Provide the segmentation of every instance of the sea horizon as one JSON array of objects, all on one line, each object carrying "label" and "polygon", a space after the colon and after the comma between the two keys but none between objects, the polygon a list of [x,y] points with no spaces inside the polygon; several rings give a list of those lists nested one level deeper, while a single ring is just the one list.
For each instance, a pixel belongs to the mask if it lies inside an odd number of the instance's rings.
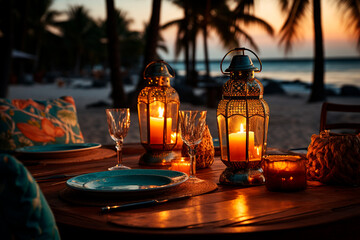
[{"label": "sea horizon", "polygon": [[[313,58],[282,58],[262,59],[262,72],[255,74],[255,77],[272,79],[282,81],[301,81],[307,83],[312,83],[313,75]],[[360,57],[329,57],[325,59],[325,64],[324,68],[325,72],[324,80],[326,85],[336,87],[334,88],[339,88],[345,85],[351,85],[360,87]],[[213,77],[219,77],[223,76],[220,70],[220,65],[221,59],[213,59],[209,61],[210,65],[210,75]],[[184,76],[185,72],[185,66],[183,61],[177,60],[179,61],[167,61],[175,70],[178,75]],[[198,60],[196,64],[196,69],[201,76],[205,73],[205,61]],[[230,59],[223,62],[223,70],[225,70],[230,63]],[[260,67],[257,59],[252,59],[253,63],[256,67]]]}]

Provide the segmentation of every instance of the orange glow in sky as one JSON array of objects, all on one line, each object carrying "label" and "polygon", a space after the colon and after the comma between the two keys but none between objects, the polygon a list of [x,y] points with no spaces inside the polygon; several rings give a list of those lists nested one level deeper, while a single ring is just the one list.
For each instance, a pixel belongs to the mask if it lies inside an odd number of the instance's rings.
[{"label": "orange glow in sky", "polygon": [[[346,25],[343,20],[336,4],[332,1],[328,1],[322,0],[322,18],[325,53],[326,57],[345,56],[360,56],[356,49],[356,40],[351,31],[346,31]],[[245,27],[246,30],[255,40],[260,49],[259,57],[272,58],[270,57],[280,58],[285,57],[283,48],[279,47],[277,34],[286,17],[281,13],[278,0],[259,0],[255,2],[255,15],[265,20],[272,25],[275,31],[275,37],[270,37],[263,31],[257,27]],[[142,31],[144,27],[144,23],[149,21],[151,13],[152,0],[115,0],[115,7],[127,13],[128,18],[133,19],[131,26],[132,30]],[[310,8],[305,18],[301,25],[302,29],[302,33],[299,39],[294,45],[293,50],[287,57],[311,57],[313,54],[313,34],[312,13]],[[105,0],[55,0],[52,8],[58,10],[66,10],[69,6],[76,5],[83,5],[90,10],[90,14],[96,19],[104,19],[106,15]],[[183,17],[183,10],[174,5],[169,1],[162,0],[160,20],[161,24]],[[211,33],[209,39],[210,59],[220,59],[229,50],[223,48],[215,33]],[[159,52],[166,59],[172,60],[174,57],[173,49],[176,38],[176,27],[172,27],[162,33],[169,50],[169,54]],[[203,59],[202,42],[202,36],[198,36],[198,47],[199,51],[197,54],[198,59]],[[242,43],[243,46],[250,47],[247,43]]]}]

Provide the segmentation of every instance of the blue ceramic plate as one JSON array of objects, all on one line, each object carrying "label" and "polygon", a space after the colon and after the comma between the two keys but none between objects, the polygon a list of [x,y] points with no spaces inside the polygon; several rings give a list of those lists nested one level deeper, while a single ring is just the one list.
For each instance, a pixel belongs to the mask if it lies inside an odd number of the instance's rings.
[{"label": "blue ceramic plate", "polygon": [[102,146],[98,143],[78,143],[76,144],[56,144],[40,146],[30,146],[17,149],[14,151],[29,158],[48,159],[48,158],[52,159],[57,158],[68,158],[82,156],[92,152],[89,152]]},{"label": "blue ceramic plate", "polygon": [[33,153],[38,154],[40,153],[45,154],[52,153],[50,154],[57,153],[65,153],[74,152],[85,151],[94,149],[102,147],[101,146],[101,144],[95,143],[78,143],[76,144],[55,144],[40,146],[30,146],[17,149],[16,148],[16,152],[29,154]]},{"label": "blue ceramic plate", "polygon": [[150,169],[130,169],[128,170],[121,170],[98,172],[81,175],[69,179],[66,183],[68,187],[76,190],[97,193],[125,193],[154,192],[170,188],[178,185],[184,182],[188,179],[188,175],[181,172],[168,170]]}]

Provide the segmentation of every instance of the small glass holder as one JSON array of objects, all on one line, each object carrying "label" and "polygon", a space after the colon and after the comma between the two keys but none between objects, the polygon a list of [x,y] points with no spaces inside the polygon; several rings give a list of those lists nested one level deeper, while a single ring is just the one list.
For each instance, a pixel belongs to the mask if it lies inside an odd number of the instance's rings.
[{"label": "small glass holder", "polygon": [[190,158],[182,157],[180,158],[171,160],[171,166],[170,170],[177,171],[179,171],[187,174],[190,175],[190,166],[191,168]]},{"label": "small glass holder", "polygon": [[282,191],[286,192],[303,190],[307,187],[306,174],[306,162],[304,158],[300,156],[294,155],[267,155],[264,160],[264,168],[265,182],[266,188],[270,191]]}]

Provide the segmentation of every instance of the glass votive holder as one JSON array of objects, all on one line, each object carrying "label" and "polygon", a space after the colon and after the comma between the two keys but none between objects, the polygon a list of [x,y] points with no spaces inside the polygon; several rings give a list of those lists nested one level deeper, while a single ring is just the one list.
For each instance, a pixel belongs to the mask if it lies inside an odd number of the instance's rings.
[{"label": "glass votive holder", "polygon": [[295,191],[304,190],[307,184],[306,179],[306,162],[304,158],[300,156],[294,155],[267,155],[264,160],[264,168],[265,184],[267,189],[271,191]]},{"label": "glass votive holder", "polygon": [[170,170],[177,171],[179,171],[185,173],[189,175],[190,173],[190,159],[186,157],[182,157],[180,158],[171,160],[171,165]]}]

